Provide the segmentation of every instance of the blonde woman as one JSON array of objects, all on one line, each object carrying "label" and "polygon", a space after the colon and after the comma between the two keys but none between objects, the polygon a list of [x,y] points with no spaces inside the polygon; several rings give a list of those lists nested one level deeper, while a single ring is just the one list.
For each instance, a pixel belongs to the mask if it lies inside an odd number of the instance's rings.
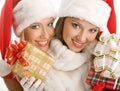
[{"label": "blonde woman", "polygon": [[[48,50],[49,45],[51,40],[54,35],[54,30],[53,23],[56,16],[56,13],[52,4],[49,0],[44,0],[46,1],[40,0],[21,0],[17,3],[18,2],[15,2],[16,4],[14,8],[13,9],[13,26],[15,34],[20,40],[24,40],[23,39],[32,43],[37,46],[37,47],[45,52],[49,51]],[[22,88],[18,81],[17,80],[13,80],[14,76],[9,72],[11,72],[9,65],[7,67],[5,63],[5,65],[2,65],[3,70],[0,70],[2,72],[6,72],[7,75],[5,78],[5,74],[0,74],[1,75],[2,75],[7,86],[9,90],[10,91],[21,91],[25,90],[26,91],[30,89],[28,88],[29,89]],[[34,77],[31,78],[34,80],[32,80],[35,84],[35,81]],[[36,83],[41,84],[40,80],[39,82],[38,80]],[[34,90],[35,91],[37,90],[37,86]],[[27,80],[29,84],[29,79],[27,79]],[[8,27],[7,24],[6,27]],[[8,73],[10,73],[11,74],[7,74]],[[39,88],[39,85],[38,86]]]}]

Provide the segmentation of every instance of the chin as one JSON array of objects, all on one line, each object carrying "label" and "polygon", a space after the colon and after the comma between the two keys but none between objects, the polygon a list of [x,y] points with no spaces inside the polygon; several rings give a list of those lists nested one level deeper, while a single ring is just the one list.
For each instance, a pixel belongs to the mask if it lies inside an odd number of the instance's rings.
[{"label": "chin", "polygon": [[47,52],[48,50],[48,48],[40,48],[42,51]]}]

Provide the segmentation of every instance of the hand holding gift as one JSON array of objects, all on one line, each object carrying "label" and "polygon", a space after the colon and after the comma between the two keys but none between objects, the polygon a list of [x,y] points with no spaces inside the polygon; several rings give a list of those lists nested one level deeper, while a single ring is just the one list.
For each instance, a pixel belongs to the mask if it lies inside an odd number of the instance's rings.
[{"label": "hand holding gift", "polygon": [[96,56],[94,60],[94,65],[96,73],[97,72],[101,72],[101,76],[111,78],[119,78],[120,76],[119,71],[120,73],[120,49],[119,51],[120,47],[120,37],[117,35],[111,34],[113,35],[110,35],[106,37],[101,37],[99,42],[97,44],[94,51],[94,55]]},{"label": "hand holding gift", "polygon": [[21,87],[22,86],[24,90],[25,91],[43,91],[45,84],[46,83],[41,83],[43,82],[39,79],[37,80],[33,77],[28,78],[24,77],[20,80]]},{"label": "hand holding gift", "polygon": [[87,78],[86,82],[95,88],[95,86],[98,90],[98,86],[99,87],[101,83],[105,85],[104,86],[103,88],[105,88],[109,90],[111,90],[120,91],[120,78],[119,80],[120,76],[120,35],[111,34],[111,35],[105,37],[101,37],[97,44],[93,53],[94,53],[95,57],[95,59],[93,61],[93,65],[90,70]]},{"label": "hand holding gift", "polygon": [[42,51],[38,48],[32,44],[28,42],[24,41],[21,41],[20,43],[15,42],[15,44],[11,44],[8,49],[6,55],[7,62],[12,65],[12,71],[16,74],[21,77],[28,77],[28,78],[33,76],[34,77],[37,79],[41,79],[43,82],[46,77],[48,73],[52,67],[54,65],[55,61],[51,56],[46,53]]}]

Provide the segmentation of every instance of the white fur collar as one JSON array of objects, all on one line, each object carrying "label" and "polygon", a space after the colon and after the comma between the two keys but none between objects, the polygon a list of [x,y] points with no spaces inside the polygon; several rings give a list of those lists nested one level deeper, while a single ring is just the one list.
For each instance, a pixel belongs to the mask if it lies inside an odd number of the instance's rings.
[{"label": "white fur collar", "polygon": [[69,71],[79,68],[80,66],[88,61],[90,61],[90,59],[92,54],[91,50],[92,52],[94,47],[96,43],[96,42],[91,44],[87,47],[86,48],[82,53],[76,53],[70,50],[65,46],[61,43],[61,41],[57,39],[53,39],[51,42],[50,46],[50,50],[49,51],[51,55],[55,58],[56,62],[55,67],[54,65],[55,69],[65,71]]}]

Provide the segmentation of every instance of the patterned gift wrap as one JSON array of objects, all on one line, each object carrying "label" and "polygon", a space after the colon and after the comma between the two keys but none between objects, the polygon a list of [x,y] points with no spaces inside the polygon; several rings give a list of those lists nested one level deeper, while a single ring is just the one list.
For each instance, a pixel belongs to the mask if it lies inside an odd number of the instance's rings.
[{"label": "patterned gift wrap", "polygon": [[105,83],[105,87],[103,87],[111,91],[120,91],[120,79],[116,79],[103,77],[100,75],[100,72],[95,72],[94,67],[92,66],[88,74],[88,76],[86,80],[87,84],[88,84],[94,87],[95,86],[101,83]]},{"label": "patterned gift wrap", "polygon": [[109,90],[112,91],[120,91],[120,35],[110,34],[110,35],[102,37],[100,39],[97,44],[93,53],[95,56],[94,61],[93,59],[93,64],[91,68],[86,81],[89,85],[93,86],[93,90],[95,86],[100,87],[100,84],[102,84],[101,87],[104,83],[104,88]]},{"label": "patterned gift wrap", "polygon": [[[32,44],[28,42],[25,47],[25,48],[22,49],[23,52],[23,56],[22,56],[25,60],[19,61],[22,59],[18,59],[19,57],[17,59],[17,61],[16,62],[12,64],[12,71],[17,75],[21,77],[25,76],[28,77],[34,76],[36,79],[41,79],[43,82],[46,77],[48,73],[52,67],[54,65],[55,61],[50,55],[42,51],[38,48],[36,47]],[[26,59],[27,64],[24,63],[25,61]],[[18,51],[18,53],[16,55],[20,53]],[[9,61],[8,63],[10,63]]]}]

